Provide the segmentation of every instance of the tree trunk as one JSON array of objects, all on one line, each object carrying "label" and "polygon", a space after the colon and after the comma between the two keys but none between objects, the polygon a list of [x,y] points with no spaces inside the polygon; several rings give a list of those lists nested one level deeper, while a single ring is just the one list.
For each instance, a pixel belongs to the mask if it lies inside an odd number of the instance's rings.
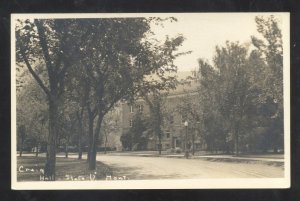
[{"label": "tree trunk", "polygon": [[235,143],[235,155],[239,155],[239,136],[238,131],[236,128],[234,136],[235,140],[234,139]]},{"label": "tree trunk", "polygon": [[68,139],[65,145],[65,158],[68,158]]},{"label": "tree trunk", "polygon": [[101,124],[103,119],[103,115],[98,114],[98,119],[96,127],[94,134],[94,136],[92,140],[92,147],[90,155],[89,164],[89,170],[95,170],[96,168],[96,163],[97,147],[100,132]]},{"label": "tree trunk", "polygon": [[48,155],[45,166],[45,176],[48,177],[49,180],[55,180],[55,176],[56,156],[56,138],[58,129],[57,126],[58,106],[56,100],[49,100],[49,128],[48,145],[47,149],[48,153]]},{"label": "tree trunk", "polygon": [[107,146],[106,148],[107,142],[107,134],[105,134],[105,142],[104,146],[105,146],[104,154],[108,153],[107,152]]},{"label": "tree trunk", "polygon": [[36,146],[36,157],[38,157],[39,151],[39,143],[37,141]]},{"label": "tree trunk", "polygon": [[78,141],[78,159],[82,159],[82,149],[81,140],[81,136],[80,134]]},{"label": "tree trunk", "polygon": [[49,157],[49,147],[48,149],[49,145],[47,141],[46,146],[46,159],[50,158]]},{"label": "tree trunk", "polygon": [[82,144],[81,140],[82,142],[83,128],[83,121],[82,123],[83,119],[82,121],[83,117],[83,114],[84,108],[81,108],[81,113],[79,114],[78,110],[77,113],[77,117],[79,124],[78,142],[78,159],[82,159]]},{"label": "tree trunk", "polygon": [[161,138],[161,134],[159,134],[159,148],[158,146],[159,155],[161,155],[162,147]]},{"label": "tree trunk", "polygon": [[192,137],[192,154],[194,157],[195,151],[195,134],[193,134]]},{"label": "tree trunk", "polygon": [[21,144],[21,146],[19,156],[22,157],[23,149],[23,145],[24,143],[22,139]]},{"label": "tree trunk", "polygon": [[82,118],[78,119],[79,121],[79,129],[78,144],[78,159],[82,159],[82,137],[83,131]]},{"label": "tree trunk", "polygon": [[154,123],[156,124],[155,127],[157,128],[155,128],[158,139],[158,152],[160,156],[161,154],[162,148],[162,144],[161,139],[162,141],[161,137],[162,139],[162,132],[160,127],[161,125],[161,117],[159,111],[156,112],[157,116],[156,118],[158,118],[156,122]]},{"label": "tree trunk", "polygon": [[130,138],[129,149],[131,151],[133,151],[133,138],[132,134],[130,134]]},{"label": "tree trunk", "polygon": [[21,135],[21,146],[19,156],[22,157],[22,155],[24,147],[25,136],[26,134],[25,128],[26,127],[23,126],[19,127],[19,128]]},{"label": "tree trunk", "polygon": [[93,144],[93,133],[94,119],[90,113],[89,116],[89,139],[88,150],[87,161],[88,163],[91,157],[92,148]]}]

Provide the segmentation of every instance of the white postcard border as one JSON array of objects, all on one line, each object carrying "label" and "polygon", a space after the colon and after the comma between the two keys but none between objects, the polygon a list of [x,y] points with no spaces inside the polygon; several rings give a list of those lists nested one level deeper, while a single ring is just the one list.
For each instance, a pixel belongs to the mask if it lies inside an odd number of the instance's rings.
[{"label": "white postcard border", "polygon": [[[290,187],[290,170],[291,166],[290,161],[291,160],[290,153],[290,13],[286,12],[254,12],[249,13],[100,13],[96,13],[84,14],[80,13],[56,14],[12,14],[11,17],[11,179],[12,189],[21,190],[36,190],[53,189],[57,190],[74,189],[96,189],[100,190],[115,189],[245,189],[288,188]],[[158,17],[183,16],[196,17],[200,15],[214,16],[219,15],[228,15],[226,14],[239,15],[280,15],[282,20],[283,50],[284,57],[283,58],[284,69],[283,73],[284,81],[284,164],[284,178],[266,178],[254,179],[250,178],[234,179],[182,179],[138,180],[114,181],[49,181],[43,182],[39,181],[17,182],[17,175],[16,120],[16,67],[15,63],[16,59],[15,34],[15,21],[18,19],[33,19],[37,18],[41,19],[52,18],[106,18],[129,17]]]}]

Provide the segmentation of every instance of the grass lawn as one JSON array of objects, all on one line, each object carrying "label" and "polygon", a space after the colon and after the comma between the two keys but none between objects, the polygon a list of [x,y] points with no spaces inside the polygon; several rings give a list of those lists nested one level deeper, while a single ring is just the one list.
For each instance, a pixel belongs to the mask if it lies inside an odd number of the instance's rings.
[{"label": "grass lawn", "polygon": [[[89,180],[105,180],[107,175],[112,175],[111,169],[106,165],[102,163],[97,161],[97,170],[93,171],[88,170],[88,165],[86,160],[82,160],[67,158],[56,158],[56,181]],[[17,158],[17,181],[38,181],[43,180],[39,177],[44,174],[40,171],[43,171],[46,159],[45,157],[23,156]]]}]

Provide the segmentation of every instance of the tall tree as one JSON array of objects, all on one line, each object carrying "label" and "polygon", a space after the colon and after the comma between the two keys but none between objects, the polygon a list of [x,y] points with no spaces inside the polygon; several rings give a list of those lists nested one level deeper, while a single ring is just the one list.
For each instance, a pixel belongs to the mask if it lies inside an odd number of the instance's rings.
[{"label": "tall tree", "polygon": [[[162,19],[130,18],[114,18],[112,19],[96,19],[82,20],[81,29],[90,31],[90,34],[86,36],[82,42],[80,59],[80,63],[84,66],[86,79],[88,83],[88,97],[87,108],[90,119],[89,134],[90,143],[89,144],[90,149],[89,154],[89,169],[95,169],[97,148],[100,140],[99,135],[103,118],[114,106],[119,101],[126,98],[132,97],[142,88],[148,90],[155,88],[162,88],[167,84],[158,84],[155,82],[145,84],[144,80],[146,75],[157,74],[164,78],[164,73],[168,71],[176,70],[176,66],[172,63],[176,56],[175,52],[178,46],[182,45],[183,39],[182,35],[172,39],[167,39],[163,45],[159,44],[155,44],[147,39],[146,36],[151,33],[150,24],[154,19],[159,21]],[[163,83],[170,83],[166,81]]]},{"label": "tall tree", "polygon": [[222,88],[219,86],[223,86],[220,83],[220,76],[217,70],[212,66],[205,61],[201,59],[199,61],[199,75],[198,73],[200,83],[199,90],[198,89],[199,95],[199,101],[202,106],[202,110],[198,110],[200,111],[198,115],[203,125],[201,127],[201,132],[206,143],[208,150],[211,151],[218,150],[223,143],[225,143],[226,137],[228,135],[228,131],[226,130],[227,126],[223,120],[221,114],[220,107],[222,102],[221,97]]},{"label": "tall tree", "polygon": [[[188,122],[188,124],[189,136],[187,136],[189,142],[191,139],[192,149],[192,153],[194,156],[195,150],[195,139],[198,139],[203,138],[201,130],[201,124],[203,124],[203,105],[202,101],[201,96],[203,92],[198,88],[197,91],[189,91],[191,92],[186,91],[184,96],[180,97],[180,101],[178,105],[176,107],[176,112],[180,114],[183,117],[185,117],[185,119],[181,119]],[[184,80],[183,84],[191,84],[191,82],[198,82],[198,76],[196,75],[197,76],[192,76],[188,77]]]},{"label": "tall tree", "polygon": [[249,44],[243,44],[226,42],[225,47],[217,47],[212,66],[203,60],[199,60],[200,100],[203,107],[202,113],[204,138],[209,149],[224,149],[228,152],[233,151],[238,155],[240,151],[267,150],[272,146],[275,151],[283,145],[283,63],[281,31],[279,27],[279,21],[272,16],[268,18],[260,17],[255,18],[258,32],[263,36],[262,39],[252,36],[252,43],[256,48],[249,52]]},{"label": "tall tree", "polygon": [[166,40],[162,46],[154,48],[154,50],[151,57],[153,58],[154,64],[150,63],[150,65],[155,65],[154,69],[151,72],[143,81],[139,83],[138,88],[138,94],[137,98],[141,98],[145,100],[149,107],[150,111],[150,130],[157,136],[158,140],[158,151],[160,155],[162,150],[162,145],[161,143],[163,135],[162,127],[164,122],[165,112],[164,108],[165,100],[170,90],[175,89],[178,83],[177,77],[175,73],[177,72],[177,67],[174,63],[174,61],[177,57],[191,53],[190,51],[186,52],[182,52],[178,53],[178,47],[182,44],[184,40],[183,36],[180,35],[175,38],[171,39],[167,36]]},{"label": "tall tree", "polygon": [[[181,45],[183,41],[183,37],[179,36],[173,39],[168,38],[164,44],[155,44],[146,37],[151,34],[150,25],[154,20],[160,22],[165,20],[157,18],[108,18],[106,19],[71,19],[61,20],[57,19],[53,20],[30,20],[20,21],[16,29],[18,62],[26,66],[46,95],[49,108],[49,137],[48,141],[49,147],[49,157],[46,163],[46,169],[52,180],[55,179],[55,155],[56,139],[58,135],[58,112],[65,86],[65,79],[71,67],[80,69],[83,73],[81,73],[86,83],[85,88],[86,103],[89,119],[89,169],[95,169],[96,161],[97,145],[100,139],[99,136],[102,121],[105,115],[119,101],[125,98],[132,97],[140,89],[144,79],[144,76],[152,73],[160,75],[160,79],[166,79],[164,73],[168,71],[175,71],[177,67],[173,64],[173,60],[180,55],[175,53],[177,47]],[[168,82],[165,80],[163,85],[155,82],[142,86],[147,90],[155,88],[163,88]],[[41,77],[35,70],[35,64],[40,63],[44,68],[44,77]],[[82,69],[77,67],[82,65]],[[170,18],[171,21],[175,19]]]},{"label": "tall tree", "polygon": [[[64,91],[64,84],[66,71],[70,66],[70,60],[76,55],[76,51],[79,48],[74,47],[76,40],[73,40],[76,30],[72,25],[71,21],[46,19],[42,20],[37,19],[33,20],[26,20],[18,20],[17,26],[15,27],[16,35],[17,62],[21,66],[25,65],[38,84],[46,95],[48,103],[49,119],[48,151],[48,156],[45,167],[50,180],[55,180],[56,148],[56,143],[58,132],[58,124],[57,120],[59,108],[59,100]],[[41,76],[39,72],[36,71],[36,67],[37,63],[41,65],[45,76]]]},{"label": "tall tree", "polygon": [[148,104],[150,112],[150,117],[148,125],[151,128],[148,130],[152,131],[158,139],[158,145],[157,149],[160,156],[161,155],[162,147],[162,142],[163,132],[162,128],[164,120],[163,108],[164,106],[164,100],[163,96],[167,95],[166,94],[162,94],[157,90],[153,90],[153,91],[150,95],[144,94],[143,97],[147,104]]},{"label": "tall tree", "polygon": [[283,54],[282,37],[279,20],[272,15],[268,18],[257,16],[255,19],[257,26],[257,30],[262,36],[262,38],[252,36],[252,42],[253,44],[263,56],[266,65],[265,74],[266,76],[264,80],[265,95],[264,96],[265,107],[270,107],[274,106],[273,112],[270,113],[269,117],[271,120],[269,126],[270,128],[266,140],[270,142],[275,152],[276,152],[278,148],[283,146],[283,80]]},{"label": "tall tree", "polygon": [[247,49],[243,47],[238,44],[231,43],[227,43],[225,48],[217,48],[216,53],[214,60],[215,65],[220,72],[220,85],[222,88],[221,95],[220,99],[224,101],[221,104],[221,112],[224,117],[228,116],[229,124],[229,132],[232,133],[234,141],[235,153],[239,155],[239,137],[240,139],[242,125],[245,120],[245,108],[247,104],[249,92],[249,82],[246,71]]},{"label": "tall tree", "polygon": [[[255,104],[257,103],[258,89],[256,83],[252,83],[253,79],[254,65],[253,61],[249,62],[248,52],[247,48],[237,43],[231,43],[227,42],[225,47],[217,47],[214,59],[214,66],[212,67],[208,64],[202,61],[199,62],[201,75],[203,77],[201,83],[203,88],[207,94],[202,96],[208,96],[206,103],[210,105],[211,112],[207,110],[205,117],[207,120],[203,121],[206,125],[210,125],[212,123],[220,126],[211,125],[214,133],[219,133],[218,136],[223,147],[227,147],[228,143],[233,142],[234,150],[235,154],[239,154],[239,149],[241,145],[241,141],[249,130],[245,129],[249,123],[251,114],[255,109]],[[255,57],[254,53],[249,57],[253,59],[258,59],[260,57]]]}]

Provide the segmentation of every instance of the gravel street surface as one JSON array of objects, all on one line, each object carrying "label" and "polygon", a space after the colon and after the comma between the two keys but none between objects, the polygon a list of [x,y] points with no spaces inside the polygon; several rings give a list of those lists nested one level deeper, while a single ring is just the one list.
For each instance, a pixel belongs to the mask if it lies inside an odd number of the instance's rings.
[{"label": "gravel street surface", "polygon": [[102,162],[111,167],[114,173],[114,176],[125,176],[131,179],[186,179],[209,178],[279,178],[284,176],[283,167],[278,167],[261,164],[238,163],[224,162],[214,162],[198,159],[171,158],[155,157],[125,156],[107,155],[98,155],[97,160]]}]

